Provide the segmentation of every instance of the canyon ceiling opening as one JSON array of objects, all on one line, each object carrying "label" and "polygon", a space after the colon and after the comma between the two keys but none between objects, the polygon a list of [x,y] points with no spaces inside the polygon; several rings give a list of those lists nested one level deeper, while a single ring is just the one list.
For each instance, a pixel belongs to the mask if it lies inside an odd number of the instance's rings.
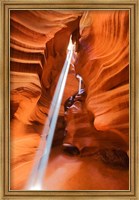
[{"label": "canyon ceiling opening", "polygon": [[10,10],[10,190],[55,190],[130,190],[130,180],[129,175],[130,167],[129,112],[130,87],[129,80],[129,11],[127,10],[93,9],[95,10]]}]

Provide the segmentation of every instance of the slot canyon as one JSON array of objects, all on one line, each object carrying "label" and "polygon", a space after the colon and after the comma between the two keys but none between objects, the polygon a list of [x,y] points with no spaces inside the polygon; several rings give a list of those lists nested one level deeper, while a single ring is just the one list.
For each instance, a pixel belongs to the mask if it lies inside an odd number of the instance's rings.
[{"label": "slot canyon", "polygon": [[[48,116],[49,110],[58,80],[66,58],[70,35],[75,47],[68,75],[56,126],[50,157],[43,184],[43,190],[129,190],[129,14],[127,10],[37,10],[11,10],[10,13],[10,190],[24,190],[28,180],[33,164],[34,157],[39,145],[43,128]],[[79,79],[77,75],[82,79],[79,91]]]}]

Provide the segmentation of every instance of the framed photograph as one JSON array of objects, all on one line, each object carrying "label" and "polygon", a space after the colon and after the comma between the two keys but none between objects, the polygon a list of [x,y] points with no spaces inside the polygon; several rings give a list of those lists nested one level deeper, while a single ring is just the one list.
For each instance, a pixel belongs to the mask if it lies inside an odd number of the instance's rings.
[{"label": "framed photograph", "polygon": [[139,34],[137,21],[139,20],[138,1],[122,0],[95,1],[91,0],[83,1],[79,0],[73,1],[26,0],[2,0],[0,4],[1,8],[1,58],[1,126],[0,177],[1,199],[109,199],[120,199],[132,200],[139,199],[139,162],[138,109],[139,59]]}]

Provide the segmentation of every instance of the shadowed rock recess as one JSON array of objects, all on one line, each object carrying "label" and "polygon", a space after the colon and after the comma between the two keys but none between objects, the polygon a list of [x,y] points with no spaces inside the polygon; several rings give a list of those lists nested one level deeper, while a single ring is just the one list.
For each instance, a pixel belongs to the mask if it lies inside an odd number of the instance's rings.
[{"label": "shadowed rock recess", "polygon": [[[66,58],[70,35],[72,35],[72,40],[75,45],[75,51],[72,59],[56,127],[50,158],[43,185],[44,190],[129,190],[129,176],[128,172],[129,162],[129,77],[129,15],[128,11],[114,10],[73,11],[43,10],[11,10],[10,15],[10,95],[10,113],[11,125],[10,129],[11,141],[11,152],[10,156],[11,170],[10,188],[13,190],[23,190],[27,183],[33,164],[34,157],[38,147],[44,124],[47,118],[51,102],[59,76]],[[82,78],[81,88],[79,91],[79,80],[76,76],[77,74]]]}]

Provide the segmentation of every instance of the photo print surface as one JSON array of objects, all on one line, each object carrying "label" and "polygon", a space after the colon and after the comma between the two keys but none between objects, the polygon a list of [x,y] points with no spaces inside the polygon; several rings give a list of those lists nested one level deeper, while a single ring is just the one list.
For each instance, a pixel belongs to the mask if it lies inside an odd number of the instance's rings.
[{"label": "photo print surface", "polygon": [[91,190],[129,190],[129,90],[129,10],[99,10],[11,10],[10,13],[10,153],[10,190]]}]

